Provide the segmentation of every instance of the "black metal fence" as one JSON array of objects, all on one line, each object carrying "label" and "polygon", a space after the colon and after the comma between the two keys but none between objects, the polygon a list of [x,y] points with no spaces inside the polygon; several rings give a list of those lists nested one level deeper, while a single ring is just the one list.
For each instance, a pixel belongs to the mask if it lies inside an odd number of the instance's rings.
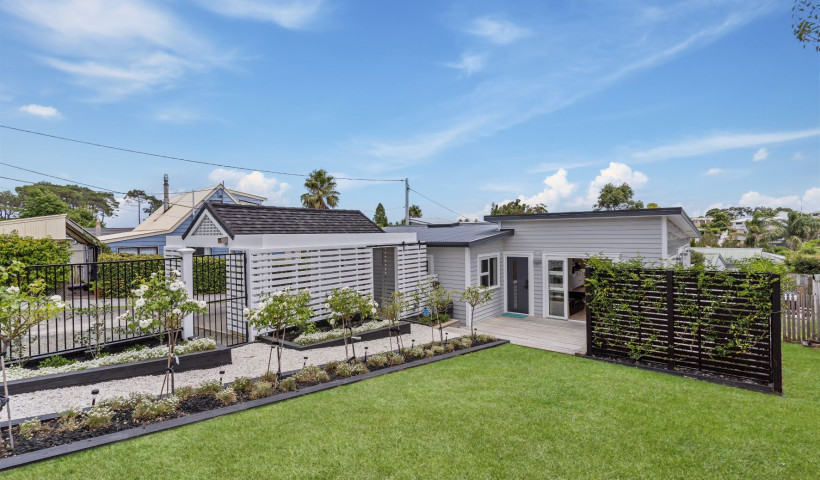
[{"label": "black metal fence", "polygon": [[217,343],[227,346],[234,346],[248,341],[248,329],[243,310],[247,302],[245,283],[245,253],[235,253],[194,256],[193,266],[194,272],[193,282],[195,299],[207,302],[206,311],[202,314],[194,314],[194,332],[196,336],[213,338]]},{"label": "black metal fence", "polygon": [[127,311],[134,284],[154,272],[165,273],[179,269],[181,260],[177,258],[28,266],[18,282],[23,286],[34,279],[41,279],[46,283],[46,295],[60,295],[65,301],[67,307],[57,317],[45,321],[33,328],[19,341],[7,347],[9,357],[12,361],[24,358],[36,358],[61,353],[76,352],[89,349],[98,344],[108,345],[134,340],[142,337],[126,329],[126,323],[117,318]]},{"label": "black metal fence", "polygon": [[612,277],[588,267],[586,272],[587,284],[587,355],[609,359],[634,362],[640,365],[697,376],[702,375],[724,383],[783,393],[780,342],[780,281],[777,275],[718,272],[696,272],[653,269],[642,270],[630,276]]}]

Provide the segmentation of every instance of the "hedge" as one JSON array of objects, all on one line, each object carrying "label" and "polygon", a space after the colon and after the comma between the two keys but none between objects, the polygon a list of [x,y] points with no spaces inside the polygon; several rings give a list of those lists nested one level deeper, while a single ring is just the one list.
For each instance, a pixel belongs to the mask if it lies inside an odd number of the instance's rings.
[{"label": "hedge", "polygon": [[19,261],[26,265],[66,264],[71,260],[70,245],[69,240],[54,240],[50,238],[36,239],[32,237],[21,237],[15,232],[8,234],[0,234],[0,266],[8,266],[15,260]]},{"label": "hedge", "polygon": [[[164,257],[160,255],[142,255],[123,253],[113,253],[111,254],[100,254],[100,262],[122,262],[124,263],[104,263],[99,265],[97,287],[103,296],[116,297],[125,297],[130,289],[134,289],[134,284],[140,279],[149,277],[152,272],[163,273],[165,269]],[[215,294],[226,293],[226,260],[218,257],[194,257],[194,294]],[[132,260],[147,260],[143,262],[125,262]]]}]

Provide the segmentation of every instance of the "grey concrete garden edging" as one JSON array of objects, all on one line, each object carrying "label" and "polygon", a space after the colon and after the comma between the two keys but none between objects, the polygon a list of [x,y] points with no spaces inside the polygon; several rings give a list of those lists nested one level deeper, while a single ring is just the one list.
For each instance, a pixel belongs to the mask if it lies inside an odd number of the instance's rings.
[{"label": "grey concrete garden edging", "polygon": [[[285,340],[282,343],[283,347],[299,351],[339,346],[344,345],[344,337],[341,337],[304,345],[299,344]],[[389,336],[388,329],[391,327],[385,327],[353,335],[362,339],[359,341],[366,341],[386,338]],[[411,333],[411,325],[407,322],[400,322],[395,328],[399,328],[400,333],[403,335]],[[258,335],[257,339],[265,343],[272,344],[276,344],[276,340],[267,335]]]},{"label": "grey concrete garden edging", "polygon": [[191,424],[229,414],[279,402],[321,391],[330,389],[383,375],[416,367],[470,353],[507,344],[509,340],[499,340],[469,348],[382,369],[359,375],[301,388],[295,391],[277,394],[272,396],[245,402],[139,427],[99,436],[6,458],[0,460],[0,471],[57,457],[145,435]]},{"label": "grey concrete garden edging", "polygon": [[[10,381],[8,387],[10,395],[22,394],[42,390],[92,384],[106,381],[123,379],[138,376],[164,374],[168,363],[166,358],[155,359],[63,373]],[[215,367],[232,363],[231,349],[218,345],[216,349],[196,352],[179,356],[179,364],[175,368],[176,372]]]}]

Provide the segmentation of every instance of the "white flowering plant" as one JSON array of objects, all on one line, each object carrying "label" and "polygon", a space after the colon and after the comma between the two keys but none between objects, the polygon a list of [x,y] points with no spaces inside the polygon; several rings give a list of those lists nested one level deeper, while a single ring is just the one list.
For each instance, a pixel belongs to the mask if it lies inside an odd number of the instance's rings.
[{"label": "white flowering plant", "polygon": [[324,306],[330,313],[329,321],[331,325],[335,327],[340,323],[339,327],[346,331],[351,332],[344,335],[346,358],[348,358],[348,339],[352,334],[352,321],[355,316],[359,315],[363,322],[370,318],[374,318],[377,314],[378,303],[356,290],[350,287],[341,287],[333,290],[327,294]]},{"label": "white flowering plant", "polygon": [[[5,267],[0,267],[0,352],[4,352],[0,359],[0,366],[3,376],[4,398],[8,400],[8,389],[6,376],[5,355],[6,350],[13,341],[18,341],[34,327],[46,320],[55,316],[64,311],[66,305],[59,295],[47,296],[46,291],[46,285],[41,278],[25,284],[22,288],[18,285],[18,281],[25,273],[25,266],[21,263],[16,261]],[[8,415],[10,447],[14,448],[14,441],[11,430],[11,417],[10,406],[7,402],[5,407]]]},{"label": "white flowering plant", "polygon": [[[311,295],[308,289],[294,290],[288,287],[283,290],[278,290],[263,296],[254,309],[244,308],[244,314],[249,324],[258,330],[273,330],[274,337],[281,341],[277,342],[277,358],[278,362],[277,373],[277,384],[281,371],[282,340],[284,341],[286,328],[293,325],[300,325],[309,322],[313,315],[313,310],[310,306]],[[270,371],[271,358],[269,357],[267,372]]]},{"label": "white flowering plant", "polygon": [[[131,290],[132,295],[129,299],[129,306],[131,310],[118,317],[128,323],[130,328],[141,331],[158,331],[167,337],[167,349],[168,369],[172,366],[175,353],[175,348],[183,321],[186,316],[196,313],[204,313],[206,306],[206,302],[197,300],[188,296],[185,283],[180,279],[180,272],[173,270],[168,276],[154,272],[149,278],[135,282],[135,288]],[[168,384],[168,374],[167,372],[160,392],[161,395]]]}]

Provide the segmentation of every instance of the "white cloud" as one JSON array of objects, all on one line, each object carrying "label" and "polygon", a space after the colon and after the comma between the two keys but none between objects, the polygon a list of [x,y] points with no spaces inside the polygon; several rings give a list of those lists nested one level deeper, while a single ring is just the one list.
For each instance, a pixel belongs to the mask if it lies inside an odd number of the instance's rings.
[{"label": "white cloud", "polygon": [[266,177],[262,172],[254,171],[250,173],[219,168],[212,171],[208,176],[209,180],[214,183],[219,183],[224,181],[226,186],[229,188],[244,192],[263,196],[267,197],[267,203],[277,205],[285,205],[289,203],[285,196],[286,192],[292,187],[289,184],[282,182],[275,178],[271,177]]},{"label": "white cloud", "polygon": [[644,173],[634,170],[626,164],[615,162],[610,162],[608,167],[601,170],[599,174],[590,183],[586,197],[576,199],[573,203],[575,206],[592,207],[597,201],[600,191],[606,184],[611,183],[617,186],[626,183],[635,190],[647,184],[649,179]]},{"label": "white cloud", "polygon": [[[646,161],[653,161],[698,156],[733,149],[746,148],[769,144],[786,142],[820,135],[820,129],[803,130],[784,132],[776,132],[753,134],[724,134],[693,138],[639,152],[633,153],[633,158]],[[754,156],[762,155],[768,156],[768,150],[762,148]]]},{"label": "white cloud", "polygon": [[756,151],[752,158],[753,162],[757,162],[765,160],[769,157],[769,153],[768,149],[764,148],[760,148],[760,149]]},{"label": "white cloud", "polygon": [[723,169],[717,168],[709,168],[704,174],[704,175],[711,176],[715,176],[721,174],[723,171]]},{"label": "white cloud", "polygon": [[484,68],[485,55],[475,54],[468,54],[464,53],[461,57],[459,61],[454,63],[445,63],[444,66],[460,70],[468,76],[480,71]]},{"label": "white cloud", "polygon": [[563,200],[569,197],[577,189],[577,184],[569,182],[567,178],[567,171],[562,168],[552,175],[546,177],[543,182],[545,186],[544,190],[530,197],[519,196],[522,202],[530,205],[543,204],[550,208],[554,208]]},{"label": "white cloud", "polygon": [[740,206],[749,207],[765,206],[766,207],[787,207],[795,209],[801,209],[806,212],[811,212],[820,210],[820,187],[813,187],[806,190],[801,196],[796,194],[777,197],[763,194],[756,191],[750,191],[743,194],[738,202]]},{"label": "white cloud", "polygon": [[324,0],[199,0],[199,4],[204,8],[225,16],[273,22],[281,27],[289,29],[297,29],[304,28],[310,23],[321,13]]},{"label": "white cloud", "polygon": [[61,115],[59,111],[54,107],[35,104],[28,104],[20,107],[20,111],[33,115],[45,118],[59,118]]},{"label": "white cloud", "polygon": [[531,35],[530,31],[509,21],[491,18],[487,16],[474,19],[465,31],[493,43],[502,45],[509,44],[524,37]]},{"label": "white cloud", "polygon": [[209,43],[191,30],[184,22],[160,4],[139,0],[125,2],[114,0],[73,0],[65,1],[43,0],[12,0],[2,4],[3,9],[28,23],[19,29],[23,38],[27,38],[44,52],[39,58],[47,65],[69,75],[77,83],[98,93],[98,100],[114,100],[137,92],[173,86],[185,74],[194,70],[219,64],[222,60]]},{"label": "white cloud", "polygon": [[[472,221],[473,220],[483,221],[483,217],[490,214],[491,210],[491,204],[487,204],[479,210],[471,213],[465,213],[466,218]],[[506,200],[504,201],[498,203],[500,204],[510,203],[510,200]]]},{"label": "white cloud", "polygon": [[792,160],[798,161],[803,160],[805,159],[805,155],[802,152],[798,151],[792,156]]}]

